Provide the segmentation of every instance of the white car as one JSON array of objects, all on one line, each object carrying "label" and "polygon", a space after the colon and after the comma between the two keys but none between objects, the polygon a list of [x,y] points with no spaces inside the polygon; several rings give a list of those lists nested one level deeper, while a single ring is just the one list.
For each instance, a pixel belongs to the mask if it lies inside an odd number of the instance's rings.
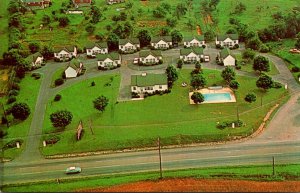
[{"label": "white car", "polygon": [[133,62],[134,64],[138,64],[139,60],[139,58],[134,58]]}]

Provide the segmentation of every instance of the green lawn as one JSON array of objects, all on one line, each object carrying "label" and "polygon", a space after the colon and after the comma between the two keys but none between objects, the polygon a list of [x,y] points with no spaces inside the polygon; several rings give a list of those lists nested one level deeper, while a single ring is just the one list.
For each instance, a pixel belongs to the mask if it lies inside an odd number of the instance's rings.
[{"label": "green lawn", "polygon": [[0,41],[1,39],[0,48],[0,57],[1,59],[3,54],[8,48],[8,14],[7,9],[9,2],[8,0],[4,0],[6,1],[1,1],[0,12]]},{"label": "green lawn", "polygon": [[[11,125],[7,130],[6,127],[6,125],[1,125],[2,128],[5,128],[9,134],[3,138],[3,144],[0,144],[0,145],[4,145],[5,143],[14,139],[22,139],[26,142],[26,137],[28,134],[30,128],[32,117],[32,115],[34,111],[37,98],[39,91],[41,80],[43,78],[36,80],[28,74],[27,74],[25,78],[21,81],[20,86],[21,87],[19,95],[17,97],[17,102],[24,102],[28,104],[30,108],[31,112],[30,116],[24,121],[22,122],[13,120],[13,118],[10,114],[10,120],[12,121]],[[25,145],[26,144],[22,145],[20,149],[15,148],[4,151],[4,157],[7,158],[15,158],[23,149]],[[9,105],[5,105],[5,109],[9,107]],[[3,97],[2,101],[6,102]],[[2,115],[2,110],[1,113]]]},{"label": "green lawn", "polygon": [[[253,70],[253,60],[250,61],[244,64],[240,64],[241,66],[240,72],[241,71],[243,71],[258,74],[254,71]],[[277,68],[275,67],[274,63],[270,61],[270,71],[265,73],[266,74],[271,75],[271,76],[279,74],[279,72]],[[242,61],[242,57],[241,54],[235,54],[235,56],[237,60],[238,61]]]},{"label": "green lawn", "polygon": [[[159,135],[163,145],[180,144],[211,141],[225,140],[234,136],[246,136],[258,127],[268,110],[277,103],[279,98],[287,94],[284,89],[272,89],[262,97],[264,106],[260,108],[260,100],[256,102],[252,104],[247,104],[243,99],[248,92],[254,92],[259,96],[263,93],[255,87],[255,83],[256,79],[245,77],[236,77],[242,87],[236,93],[237,103],[231,104],[230,103],[218,104],[190,105],[188,98],[189,87],[181,87],[182,81],[189,82],[190,76],[190,70],[181,70],[179,79],[175,84],[171,93],[161,96],[153,96],[141,101],[116,102],[116,97],[118,94],[120,76],[116,74],[111,87],[103,87],[105,83],[110,81],[110,76],[105,76],[81,82],[60,92],[62,99],[60,102],[49,102],[46,112],[46,116],[43,130],[45,134],[55,132],[55,130],[50,124],[49,115],[57,110],[64,109],[70,110],[74,116],[72,124],[66,128],[65,132],[58,132],[61,139],[58,143],[52,146],[48,146],[42,150],[44,155],[48,155],[75,152],[130,148],[135,147],[146,147],[155,145],[155,141]],[[236,121],[236,105],[239,105],[240,118],[247,125],[240,128],[219,130],[216,127],[217,122],[230,121]],[[110,98],[110,102],[104,113],[100,113],[93,109],[92,102],[95,98],[102,94]],[[223,82],[218,71],[204,70],[205,77],[211,76],[208,80],[209,85],[216,84],[221,85]],[[81,119],[86,129],[82,140],[78,142],[75,139],[76,126]],[[92,120],[92,127],[94,134],[93,136],[89,128],[90,120]],[[90,84],[94,80],[97,85],[91,89]],[[89,93],[87,96],[81,93]],[[211,78],[214,74],[216,78]]]},{"label": "green lawn", "polygon": [[[230,28],[232,28],[231,24],[229,24],[229,18],[234,17],[239,19],[242,23],[247,24],[254,30],[257,30],[265,28],[273,23],[272,15],[277,12],[287,13],[291,11],[293,7],[294,7],[300,4],[297,0],[264,0],[260,1],[250,0],[252,1],[246,0],[238,0],[240,1],[232,0],[221,0],[217,7],[217,11],[213,12],[213,18],[217,17],[219,24],[220,33],[224,33]],[[246,11],[245,11],[239,15],[233,14],[231,15],[234,11],[236,5],[241,2],[246,6]]]},{"label": "green lawn", "polygon": [[[268,43],[268,46],[270,46],[272,50],[273,53],[284,59],[287,63],[290,70],[292,69],[292,67],[296,66],[300,68],[300,54],[294,54],[289,52],[290,49],[295,47],[295,44],[296,40],[292,39],[286,39],[280,42],[272,42]],[[298,80],[298,76],[300,76],[300,72],[296,73],[292,73],[294,77]]]},{"label": "green lawn", "polygon": [[62,78],[62,74],[63,74],[66,68],[64,67],[57,69],[53,75],[52,78],[51,83],[51,87],[55,87],[55,80],[59,78]]},{"label": "green lawn", "polygon": [[[299,164],[291,164],[287,165],[276,165],[276,175],[272,176],[272,165],[256,165],[248,166],[226,167],[201,168],[181,170],[173,170],[163,171],[163,176],[165,179],[172,178],[184,178],[191,177],[197,179],[204,179],[202,178],[211,179],[240,179],[245,180],[268,181],[278,181],[291,179],[296,180],[300,180],[299,175]],[[59,185],[56,181],[52,181],[37,183],[32,183],[17,185],[11,185],[3,187],[3,191],[10,192],[42,192],[46,191],[57,192],[71,192],[78,191],[89,188],[103,188],[112,186],[141,181],[148,181],[146,180],[154,181],[159,180],[159,172],[145,172],[143,173],[139,173],[122,175],[100,176],[81,178],[65,180],[61,180]],[[51,190],[48,188],[51,187]]]}]

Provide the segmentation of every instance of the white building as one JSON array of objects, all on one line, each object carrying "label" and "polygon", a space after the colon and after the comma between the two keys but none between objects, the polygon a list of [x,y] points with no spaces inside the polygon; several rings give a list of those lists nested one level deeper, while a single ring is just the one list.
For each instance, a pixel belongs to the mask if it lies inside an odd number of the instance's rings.
[{"label": "white building", "polygon": [[74,78],[78,76],[82,71],[83,67],[83,63],[79,60],[75,59],[73,59],[69,64],[65,71],[65,74],[66,78]]},{"label": "white building", "polygon": [[237,44],[237,45],[239,44],[238,35],[236,34],[227,34],[225,35],[221,35],[216,37],[216,45],[220,45],[222,47],[230,47],[230,48]]},{"label": "white building", "polygon": [[151,41],[151,46],[155,49],[168,49],[172,47],[172,37],[170,36],[162,36],[160,37],[153,37]]},{"label": "white building", "polygon": [[59,60],[62,61],[68,60],[72,59],[72,58],[77,56],[77,48],[74,46],[69,46],[71,47],[57,48],[55,49],[54,53],[54,57]]},{"label": "white building", "polygon": [[180,49],[180,58],[183,62],[187,63],[194,62],[200,62],[204,57],[203,52],[203,48],[196,47],[192,47],[190,48],[186,48]]},{"label": "white building", "polygon": [[168,90],[168,80],[167,75],[166,73],[160,74],[151,74],[144,73],[141,75],[132,75],[131,78],[131,91],[134,93],[140,94],[145,93],[152,93],[156,91],[164,91]]},{"label": "white building", "polygon": [[43,64],[44,58],[39,52],[35,52],[37,53],[31,55],[26,58],[26,60],[32,65],[30,66],[37,67],[41,66],[42,62]]},{"label": "white building", "polygon": [[222,49],[218,56],[221,63],[222,61],[223,63],[223,65],[226,66],[235,66],[236,60],[234,56],[232,55],[231,54],[229,49],[227,48],[223,48],[225,49]]},{"label": "white building", "polygon": [[161,60],[162,62],[162,55],[160,50],[143,50],[139,52],[139,62],[145,64],[155,64],[160,62]]},{"label": "white building", "polygon": [[140,43],[138,38],[131,38],[127,39],[120,39],[119,42],[119,49],[121,52],[128,53],[138,51],[140,48]]},{"label": "white building", "polygon": [[98,62],[96,63],[98,63],[98,67],[105,68],[111,68],[116,67],[121,65],[121,57],[118,53],[112,52],[114,53],[107,54],[103,54],[97,55]]},{"label": "white building", "polygon": [[204,38],[204,36],[195,36],[191,37],[185,37],[184,40],[184,47],[202,47],[206,46]]},{"label": "white building", "polygon": [[86,52],[87,56],[94,57],[96,57],[97,54],[107,54],[108,52],[108,47],[106,42],[101,42],[103,43],[93,43],[86,45]]}]

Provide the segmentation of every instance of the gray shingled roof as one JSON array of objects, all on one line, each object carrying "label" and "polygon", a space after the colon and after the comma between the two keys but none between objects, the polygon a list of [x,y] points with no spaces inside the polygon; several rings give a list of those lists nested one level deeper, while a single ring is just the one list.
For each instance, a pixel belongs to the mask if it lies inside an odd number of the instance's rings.
[{"label": "gray shingled roof", "polygon": [[223,58],[223,59],[230,55],[232,56],[234,55],[230,54],[230,50],[227,48],[225,48],[221,50],[220,53],[221,58]]},{"label": "gray shingled roof", "polygon": [[238,40],[239,38],[238,34],[227,34],[225,35],[218,35],[217,38],[218,41],[223,41],[228,38],[232,39],[233,40]]},{"label": "gray shingled roof", "polygon": [[193,47],[191,48],[186,48],[180,49],[180,55],[185,56],[193,52],[194,53],[197,55],[203,55],[203,48],[197,47]]},{"label": "gray shingled roof", "polygon": [[167,74],[163,73],[164,74],[153,74],[147,73],[146,76],[138,75],[132,75],[131,78],[131,85],[134,86],[139,86],[141,87],[146,86],[163,85],[168,85]]},{"label": "gray shingled roof", "polygon": [[153,37],[151,40],[152,43],[157,43],[161,40],[164,40],[166,42],[172,42],[172,37],[170,36],[161,36],[159,37]]},{"label": "gray shingled roof", "polygon": [[88,49],[91,49],[96,46],[99,48],[108,48],[108,47],[106,42],[91,42],[87,43],[85,47]]},{"label": "gray shingled roof", "polygon": [[105,59],[110,58],[112,60],[118,60],[120,57],[119,53],[113,52],[109,54],[99,54],[97,55],[97,59],[100,61],[104,61]]},{"label": "gray shingled roof", "polygon": [[184,42],[189,42],[193,40],[194,39],[198,40],[199,41],[204,41],[204,36],[186,36],[188,37],[184,37]]},{"label": "gray shingled roof", "polygon": [[146,57],[150,55],[150,54],[156,57],[162,56],[161,51],[159,50],[143,50],[139,52],[139,57]]},{"label": "gray shingled roof", "polygon": [[126,39],[119,39],[119,45],[124,45],[129,42],[130,42],[130,43],[135,45],[136,44],[140,44],[139,39],[137,38],[130,38]]}]

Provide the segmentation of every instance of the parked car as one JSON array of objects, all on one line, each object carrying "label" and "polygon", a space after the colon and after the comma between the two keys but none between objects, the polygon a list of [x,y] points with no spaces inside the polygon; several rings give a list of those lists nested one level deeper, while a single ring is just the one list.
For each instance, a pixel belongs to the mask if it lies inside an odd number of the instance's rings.
[{"label": "parked car", "polygon": [[81,172],[81,168],[79,167],[71,166],[73,167],[68,167],[65,172],[67,174],[73,174],[80,173]]},{"label": "parked car", "polygon": [[133,62],[134,64],[138,64],[139,62],[139,58],[134,58]]}]

